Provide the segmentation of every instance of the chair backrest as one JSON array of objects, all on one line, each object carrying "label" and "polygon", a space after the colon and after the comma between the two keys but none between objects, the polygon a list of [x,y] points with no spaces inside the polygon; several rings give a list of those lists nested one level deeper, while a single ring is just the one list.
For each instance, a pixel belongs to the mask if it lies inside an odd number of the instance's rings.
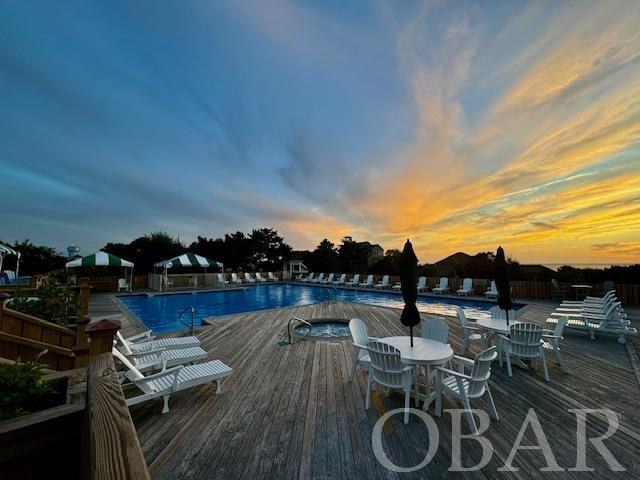
[{"label": "chair backrest", "polygon": [[[504,310],[497,305],[496,305],[492,307],[491,306],[490,311],[491,317],[495,319],[507,319],[507,315]],[[512,309],[508,311],[508,318],[509,322],[515,321],[516,317],[515,310]]]},{"label": "chair backrest", "polygon": [[562,336],[564,331],[564,329],[568,321],[568,317],[566,316],[562,316],[558,318],[556,325],[554,329],[554,335],[558,336]]},{"label": "chair backrest", "polygon": [[4,270],[3,272],[6,276],[9,281],[15,280],[16,278],[15,271],[9,270]]},{"label": "chair backrest", "polygon": [[464,278],[462,287],[463,289],[468,291],[472,289],[472,279],[470,278]]},{"label": "chair backrest", "polygon": [[251,280],[252,278],[248,272],[245,272],[244,274],[244,278],[247,280]]},{"label": "chair backrest", "polygon": [[333,281],[334,277],[334,273],[330,273],[327,279],[328,283],[329,282]]},{"label": "chair backrest", "polygon": [[543,331],[542,327],[540,325],[532,323],[516,323],[510,327],[510,350],[514,355],[527,356],[537,356],[540,351],[540,342]]},{"label": "chair backrest", "polygon": [[491,282],[489,291],[497,293],[497,289],[496,284],[494,280],[491,281]]},{"label": "chair backrest", "polygon": [[399,387],[403,385],[404,376],[402,371],[404,367],[401,361],[401,355],[399,350],[388,344],[376,341],[372,341],[367,343],[367,348],[370,358],[369,373],[374,381],[383,385],[391,387]]},{"label": "chair backrest", "polygon": [[130,348],[128,342],[122,335],[120,331],[116,331],[116,336],[117,340],[121,343],[125,351],[128,355],[132,354],[132,350]]},{"label": "chair backrest", "polygon": [[439,288],[443,289],[448,288],[448,278],[446,277],[441,277],[440,281]]},{"label": "chair backrest", "polygon": [[317,280],[323,280],[324,278],[324,273],[320,273],[318,277],[317,276]]},{"label": "chair backrest", "polygon": [[422,276],[418,278],[418,283],[417,287],[420,289],[425,288],[426,286],[426,277]]},{"label": "chair backrest", "polygon": [[449,327],[442,319],[436,318],[431,319],[423,320],[421,322],[421,336],[424,338],[433,340],[437,341],[441,343],[448,344]]},{"label": "chair backrest", "polygon": [[261,280],[262,278],[262,276],[260,272],[256,272],[256,274],[255,275],[258,280]]},{"label": "chair backrest", "polygon": [[349,323],[349,327],[353,339],[353,343],[358,345],[367,346],[369,339],[367,327],[365,323],[361,319],[357,318],[352,318]]},{"label": "chair backrest", "polygon": [[559,292],[561,289],[557,280],[555,279],[551,279],[552,286],[555,292]]},{"label": "chair backrest", "polygon": [[238,279],[237,274],[235,273],[231,273],[231,277],[233,281],[237,281]]},{"label": "chair backrest", "polygon": [[464,327],[468,325],[469,323],[465,313],[462,307],[458,306],[456,306],[456,312],[462,326]]},{"label": "chair backrest", "polygon": [[268,272],[268,278],[271,279],[275,279],[275,277],[273,273],[272,272]]},{"label": "chair backrest", "polygon": [[344,273],[342,273],[339,278],[339,282],[344,282],[346,278],[346,274]]},{"label": "chair backrest", "polygon": [[128,286],[126,281],[127,280],[123,278],[119,278],[118,281],[118,286],[119,288],[126,287]]},{"label": "chair backrest", "polygon": [[309,280],[313,279],[315,274],[314,272],[311,272],[308,277]]},{"label": "chair backrest", "polygon": [[224,277],[222,273],[218,273],[217,276],[218,283],[219,282],[224,282]]},{"label": "chair backrest", "polygon": [[605,281],[603,284],[603,292],[606,294],[608,292],[613,290],[614,288],[614,282],[609,280],[610,281]]},{"label": "chair backrest", "polygon": [[389,275],[384,275],[381,282],[382,285],[388,285],[389,283]]},{"label": "chair backrest", "polygon": [[[113,356],[115,357],[129,370],[128,375],[130,377],[134,380],[141,380],[145,379],[145,376],[120,352],[117,349],[113,348],[112,351]],[[153,393],[157,391],[149,382],[137,382],[136,386],[145,393]]]},{"label": "chair backrest", "polygon": [[367,278],[366,283],[368,284],[372,284],[373,282],[373,277],[375,277],[371,274],[367,276]]},{"label": "chair backrest", "polygon": [[471,379],[469,383],[467,392],[468,396],[479,396],[483,395],[491,372],[491,364],[497,357],[496,347],[493,346],[477,354],[474,359],[474,364],[470,372]]}]

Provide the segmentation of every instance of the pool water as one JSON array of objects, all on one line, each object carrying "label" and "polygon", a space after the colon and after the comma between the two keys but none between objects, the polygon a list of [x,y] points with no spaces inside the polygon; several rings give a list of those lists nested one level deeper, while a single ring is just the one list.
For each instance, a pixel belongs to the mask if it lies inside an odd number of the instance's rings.
[{"label": "pool water", "polygon": [[297,332],[301,335],[310,337],[333,338],[343,337],[351,335],[347,321],[314,321],[310,325],[302,324],[295,327]]},{"label": "pool water", "polygon": [[[200,326],[204,318],[265,309],[312,304],[328,300],[333,300],[362,303],[387,307],[402,308],[404,304],[401,293],[381,292],[373,290],[364,290],[316,287],[312,286],[284,284],[269,284],[246,287],[242,289],[226,290],[211,292],[191,292],[182,294],[166,294],[148,295],[144,294],[117,296],[118,300],[150,329],[158,333],[166,333],[186,328],[179,320],[179,313],[192,305],[195,310],[195,325]],[[496,303],[474,300],[419,296],[417,303],[418,311],[451,316],[456,316],[455,307],[461,306],[469,318],[479,319],[490,317],[489,310]],[[184,321],[190,324],[190,312],[184,314]],[[522,305],[517,305],[513,307],[517,309]]]}]

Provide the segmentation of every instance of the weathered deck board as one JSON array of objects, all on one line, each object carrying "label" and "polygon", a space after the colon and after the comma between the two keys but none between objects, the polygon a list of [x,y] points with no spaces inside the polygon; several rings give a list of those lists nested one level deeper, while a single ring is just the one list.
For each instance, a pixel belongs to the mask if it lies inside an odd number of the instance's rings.
[{"label": "weathered deck board", "polygon": [[[219,358],[234,368],[234,374],[223,384],[224,394],[214,395],[208,386],[172,395],[170,413],[160,416],[161,402],[150,402],[130,408],[152,478],[405,478],[445,477],[451,464],[451,417],[447,414],[435,419],[440,431],[437,455],[424,469],[411,473],[395,473],[380,466],[373,453],[370,436],[378,416],[374,408],[365,411],[366,376],[360,366],[352,383],[348,382],[353,352],[349,339],[329,342],[300,341],[285,347],[277,343],[286,338],[285,329],[289,317],[360,317],[368,324],[371,335],[381,337],[407,333],[399,321],[399,310],[352,303],[338,303],[295,307],[221,317],[199,335],[211,358]],[[562,374],[552,357],[547,358],[552,382],[544,382],[541,371],[514,369],[513,379],[496,364],[493,369],[491,387],[501,420],[492,422],[485,435],[495,447],[495,454],[483,471],[456,475],[477,478],[538,478],[545,463],[539,451],[521,451],[513,461],[519,472],[500,472],[529,408],[534,408],[559,464],[566,469],[575,465],[576,420],[569,408],[609,408],[622,415],[620,431],[604,443],[628,471],[618,474],[609,471],[599,454],[589,445],[588,460],[595,472],[548,473],[558,478],[630,478],[639,474],[640,442],[640,391],[628,350],[611,337],[592,341],[584,336],[568,333],[562,346],[569,374]],[[419,464],[427,450],[428,431],[415,415],[407,426],[398,415],[392,418],[393,432],[382,440],[386,452],[399,467]],[[462,439],[462,465],[472,466],[483,457],[479,442]],[[543,322],[553,306],[535,304],[522,315],[525,320]],[[457,353],[462,343],[461,331],[455,319],[447,318],[450,328],[450,342]],[[588,432],[591,436],[605,432],[606,422],[590,416]],[[386,410],[403,406],[401,395],[381,396]],[[445,398],[443,408],[459,408],[453,401]],[[525,445],[536,441],[530,430],[525,435]],[[487,407],[483,399],[475,404],[480,408]],[[462,418],[462,433],[469,432]]]}]

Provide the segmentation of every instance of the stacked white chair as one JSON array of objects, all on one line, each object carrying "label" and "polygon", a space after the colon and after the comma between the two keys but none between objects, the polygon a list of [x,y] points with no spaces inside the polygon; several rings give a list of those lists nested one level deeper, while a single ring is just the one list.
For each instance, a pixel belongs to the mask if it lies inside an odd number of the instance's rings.
[{"label": "stacked white chair", "polygon": [[461,306],[456,306],[456,312],[462,326],[464,343],[461,351],[461,355],[465,354],[471,344],[476,343],[483,349],[487,349],[487,340],[484,331],[472,323],[468,321],[465,313]]}]

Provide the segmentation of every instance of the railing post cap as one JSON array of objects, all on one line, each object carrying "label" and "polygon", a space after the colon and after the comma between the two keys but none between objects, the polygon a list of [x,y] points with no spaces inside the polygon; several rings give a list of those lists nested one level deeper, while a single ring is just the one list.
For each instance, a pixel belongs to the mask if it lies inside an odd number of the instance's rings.
[{"label": "railing post cap", "polygon": [[89,334],[96,333],[103,333],[112,332],[114,333],[121,328],[121,324],[118,320],[112,319],[104,319],[89,325],[86,329],[85,332]]},{"label": "railing post cap", "polygon": [[88,315],[83,315],[79,317],[75,323],[78,325],[84,325],[90,323],[91,319]]}]

